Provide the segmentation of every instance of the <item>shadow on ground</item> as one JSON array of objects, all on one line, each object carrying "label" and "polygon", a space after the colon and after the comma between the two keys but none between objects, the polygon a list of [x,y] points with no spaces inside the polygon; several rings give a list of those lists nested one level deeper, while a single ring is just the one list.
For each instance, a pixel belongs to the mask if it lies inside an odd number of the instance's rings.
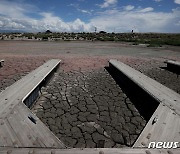
[{"label": "shadow on ground", "polygon": [[135,106],[143,118],[147,121],[149,121],[151,117],[157,108],[159,104],[156,100],[151,97],[150,96],[149,94],[145,92],[138,86],[133,82],[130,80],[122,73],[115,68],[111,66],[107,67],[105,67],[105,68],[116,82],[121,88],[123,91]]},{"label": "shadow on ground", "polygon": [[178,68],[174,68],[164,67],[160,67],[160,68],[173,73],[177,75],[178,77],[180,74],[180,69]]}]

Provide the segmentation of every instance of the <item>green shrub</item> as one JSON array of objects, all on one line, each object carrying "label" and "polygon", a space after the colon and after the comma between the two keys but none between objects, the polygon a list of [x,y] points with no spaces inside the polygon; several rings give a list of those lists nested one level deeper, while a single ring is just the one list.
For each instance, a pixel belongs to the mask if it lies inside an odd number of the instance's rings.
[{"label": "green shrub", "polygon": [[147,47],[162,47],[162,45],[160,44],[151,44],[147,45]]}]

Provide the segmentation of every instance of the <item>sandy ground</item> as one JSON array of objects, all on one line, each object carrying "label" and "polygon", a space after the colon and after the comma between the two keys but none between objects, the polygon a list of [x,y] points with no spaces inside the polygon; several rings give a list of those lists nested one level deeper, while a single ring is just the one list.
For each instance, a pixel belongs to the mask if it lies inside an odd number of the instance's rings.
[{"label": "sandy ground", "polygon": [[149,48],[141,46],[132,46],[125,43],[101,42],[42,42],[20,41],[0,41],[0,58],[5,60],[4,66],[0,70],[0,88],[1,90],[10,85],[17,80],[22,76],[33,70],[42,64],[49,59],[57,58],[62,60],[61,69],[65,71],[78,70],[86,70],[98,69],[107,66],[109,59],[118,59],[127,64],[137,69],[172,89],[176,91],[176,92],[180,92],[180,85],[179,78],[177,74],[166,70],[164,67],[166,66],[163,62],[168,59],[176,60],[180,60],[180,56],[179,47],[171,47],[169,46],[161,48]]}]

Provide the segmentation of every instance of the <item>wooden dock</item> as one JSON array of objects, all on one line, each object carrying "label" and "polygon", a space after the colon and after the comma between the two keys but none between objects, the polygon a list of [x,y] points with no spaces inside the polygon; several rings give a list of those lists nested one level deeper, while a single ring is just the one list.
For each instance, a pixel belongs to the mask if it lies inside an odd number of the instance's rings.
[{"label": "wooden dock", "polygon": [[29,108],[37,97],[40,89],[52,73],[59,65],[60,61],[55,59],[49,61],[32,72],[8,88],[0,94],[0,106],[1,104],[0,113],[0,153],[5,154],[44,154],[180,154],[180,149],[147,149],[148,145],[151,141],[178,142],[180,141],[180,95],[132,68],[116,60],[110,60],[109,64],[115,68],[126,76],[159,102],[159,105],[143,131],[132,148],[117,148],[107,149],[109,148],[98,149],[94,148],[90,149],[79,149],[67,148],[45,125],[39,120],[37,116],[33,114]]},{"label": "wooden dock", "polygon": [[141,88],[158,102],[159,102],[159,106],[158,107],[151,118],[141,134],[137,140],[133,147],[135,148],[139,148],[139,147],[143,148],[147,148],[150,142],[179,142],[180,140],[180,95],[172,90],[166,87],[154,80],[137,71],[129,66],[126,65],[116,60],[110,60],[110,65],[114,67]]},{"label": "wooden dock", "polygon": [[142,149],[124,148],[117,148],[119,149],[113,148],[106,148],[98,149],[94,148],[88,149],[89,148],[79,149],[60,149],[42,148],[0,148],[0,153],[3,154],[179,154],[179,150],[171,149],[173,150],[168,150],[150,149]]},{"label": "wooden dock", "polygon": [[[38,91],[36,90],[36,94],[33,93],[35,89],[40,89],[42,85],[41,85],[51,72],[55,70],[58,66],[61,60],[51,60],[46,63],[35,70],[20,80],[15,83],[0,94],[0,106],[1,104],[0,111],[0,146],[3,147],[50,147],[63,148],[65,147],[51,131],[34,115],[24,103],[27,97],[34,95],[38,96]],[[29,102],[32,103],[34,102]]]},{"label": "wooden dock", "polygon": [[175,71],[180,72],[180,62],[171,60],[166,60],[168,61],[163,62],[167,64],[167,68]]},{"label": "wooden dock", "polygon": [[174,65],[175,65],[179,67],[180,67],[180,62],[171,60],[168,60],[163,63]]}]

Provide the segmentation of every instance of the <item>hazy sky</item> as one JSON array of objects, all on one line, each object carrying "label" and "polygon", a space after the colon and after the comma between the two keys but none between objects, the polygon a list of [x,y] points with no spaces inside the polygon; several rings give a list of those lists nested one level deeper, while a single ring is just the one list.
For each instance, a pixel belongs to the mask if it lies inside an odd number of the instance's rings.
[{"label": "hazy sky", "polygon": [[48,29],[52,31],[65,32],[82,32],[84,31],[89,32],[93,32],[96,26],[98,31],[103,30],[109,32],[130,32],[132,29],[137,32],[176,32],[180,33],[180,0],[0,0],[0,30],[16,30],[33,32],[44,31]]}]

